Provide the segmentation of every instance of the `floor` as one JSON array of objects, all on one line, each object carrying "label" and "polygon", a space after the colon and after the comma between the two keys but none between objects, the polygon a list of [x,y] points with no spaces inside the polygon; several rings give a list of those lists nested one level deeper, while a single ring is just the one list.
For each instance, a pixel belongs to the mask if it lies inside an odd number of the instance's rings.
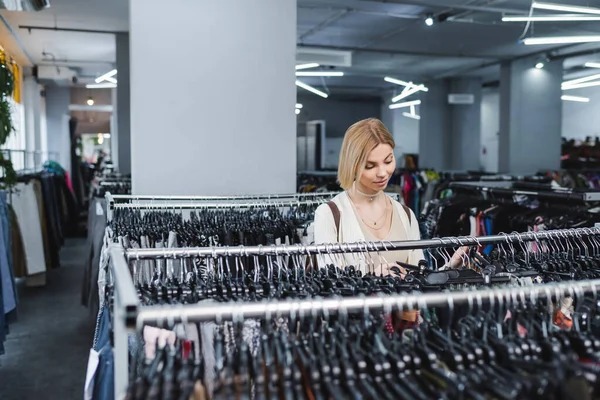
[{"label": "floor", "polygon": [[90,315],[88,310],[80,305],[80,295],[86,238],[67,239],[61,251],[61,267],[47,273],[47,283],[45,287],[33,288],[19,286],[18,321],[10,326],[10,332],[5,343],[5,354],[0,356],[0,400],[61,399],[59,400],[82,399],[88,356],[94,332],[95,316]]}]

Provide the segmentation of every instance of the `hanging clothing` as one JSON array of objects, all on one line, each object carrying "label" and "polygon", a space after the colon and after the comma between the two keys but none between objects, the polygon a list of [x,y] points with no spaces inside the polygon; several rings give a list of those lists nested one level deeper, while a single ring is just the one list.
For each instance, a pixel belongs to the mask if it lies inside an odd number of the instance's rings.
[{"label": "hanging clothing", "polygon": [[32,184],[18,183],[13,194],[12,202],[17,218],[19,222],[24,245],[25,254],[27,262],[27,275],[34,275],[46,272],[46,266],[40,214],[36,195]]}]

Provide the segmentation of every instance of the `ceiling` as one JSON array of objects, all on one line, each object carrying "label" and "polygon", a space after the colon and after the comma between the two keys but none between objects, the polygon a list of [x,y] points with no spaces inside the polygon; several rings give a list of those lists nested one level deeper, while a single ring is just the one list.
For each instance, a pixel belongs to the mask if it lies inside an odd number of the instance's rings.
[{"label": "ceiling", "polygon": [[[536,53],[542,54],[546,52],[556,56],[584,51],[588,53],[564,61],[568,74],[581,74],[581,66],[585,61],[600,60],[600,54],[595,55],[595,49],[600,49],[600,44],[539,46],[525,46],[517,42],[523,34],[525,23],[501,23],[502,14],[528,14],[532,0],[297,0],[297,43],[299,47],[349,51],[352,55],[352,67],[339,69],[345,72],[345,77],[317,78],[301,78],[305,82],[320,88],[325,87],[334,94],[352,94],[375,95],[395,86],[384,81],[381,77],[390,75],[404,80],[422,81],[451,76],[479,76],[487,81],[497,79],[499,61]],[[128,0],[51,0],[51,8],[38,12],[0,12],[7,25],[0,24],[0,37],[4,37],[2,29],[12,31],[16,37],[5,39],[8,43],[16,42],[22,50],[17,49],[33,64],[60,64],[76,69],[79,77],[91,79],[107,71],[115,64],[116,52],[114,35],[106,32],[119,32],[128,30]],[[551,36],[599,34],[600,22],[545,22],[532,24],[529,33],[534,29],[535,36]],[[551,0],[556,3],[596,7],[600,7],[600,0]],[[27,29],[22,26],[52,27],[99,31],[99,33]],[[427,15],[446,20],[429,27],[423,23]]]}]

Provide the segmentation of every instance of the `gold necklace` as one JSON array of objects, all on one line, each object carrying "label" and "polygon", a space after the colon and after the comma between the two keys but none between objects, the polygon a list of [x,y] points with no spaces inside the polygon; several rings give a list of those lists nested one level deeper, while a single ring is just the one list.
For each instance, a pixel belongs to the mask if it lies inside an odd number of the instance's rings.
[{"label": "gold necklace", "polygon": [[[366,221],[365,220],[358,209],[356,210],[359,217],[368,228],[375,230],[379,230],[383,228],[384,224],[382,224],[377,228],[376,226],[378,222],[388,214],[389,202],[386,202],[386,205],[383,213],[378,219],[374,221],[370,220],[368,221],[374,226],[369,226],[371,225]],[[354,204],[354,202],[352,198],[353,197],[348,194],[351,200]],[[355,207],[356,209],[356,204]]]}]

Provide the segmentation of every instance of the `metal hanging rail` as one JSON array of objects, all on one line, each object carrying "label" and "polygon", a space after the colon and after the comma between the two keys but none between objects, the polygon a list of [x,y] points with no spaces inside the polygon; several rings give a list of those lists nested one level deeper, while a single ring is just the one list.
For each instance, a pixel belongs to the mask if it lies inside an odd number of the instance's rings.
[{"label": "metal hanging rail", "polygon": [[127,260],[170,258],[234,256],[265,255],[318,254],[343,253],[370,252],[433,248],[483,245],[506,242],[513,243],[518,243],[552,239],[579,238],[585,236],[591,236],[600,235],[600,228],[577,228],[536,232],[516,233],[477,237],[451,237],[422,240],[388,241],[344,243],[309,245],[289,245],[222,247],[151,249],[127,249],[125,253]]},{"label": "metal hanging rail", "polygon": [[559,188],[555,188],[540,190],[530,190],[521,184],[515,187],[511,184],[492,182],[483,183],[479,182],[450,182],[449,188],[460,191],[469,191],[483,194],[485,197],[487,194],[494,195],[499,195],[509,196],[522,195],[535,197],[541,199],[554,199],[575,200],[585,202],[589,202],[600,201],[600,191],[580,191],[571,189]]},{"label": "metal hanging rail", "polygon": [[280,301],[246,302],[233,302],[217,304],[194,305],[158,306],[145,307],[139,311],[136,321],[136,329],[140,329],[145,325],[163,325],[184,322],[219,321],[232,320],[238,318],[264,318],[286,316],[308,316],[316,312],[333,313],[340,310],[347,312],[355,312],[436,307],[468,302],[472,304],[488,298],[492,304],[502,301],[526,300],[557,297],[564,294],[578,296],[584,293],[597,292],[600,285],[600,279],[584,281],[573,281],[521,287],[453,292],[440,292],[434,293],[365,297],[367,296],[340,298]]}]

